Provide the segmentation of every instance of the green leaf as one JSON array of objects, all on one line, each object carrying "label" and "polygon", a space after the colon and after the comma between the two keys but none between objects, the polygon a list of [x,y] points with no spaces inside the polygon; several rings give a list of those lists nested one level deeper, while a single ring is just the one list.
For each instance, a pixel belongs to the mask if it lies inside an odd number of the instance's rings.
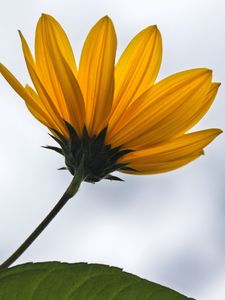
[{"label": "green leaf", "polygon": [[136,276],[122,271],[121,269],[98,264],[91,264],[81,263],[71,264],[55,262],[49,262],[45,263],[30,263],[14,267],[0,271],[0,299],[3,300],[82,300],[171,300],[192,300],[184,296],[179,293],[167,288],[140,278]]}]

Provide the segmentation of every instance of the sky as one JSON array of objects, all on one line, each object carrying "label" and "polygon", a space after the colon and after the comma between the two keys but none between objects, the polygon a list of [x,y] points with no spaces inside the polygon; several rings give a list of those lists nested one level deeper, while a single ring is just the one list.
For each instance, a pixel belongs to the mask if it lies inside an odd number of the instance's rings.
[{"label": "sky", "polygon": [[[160,175],[142,176],[122,175],[123,183],[103,181],[95,185],[86,183],[82,184],[80,191],[66,206],[49,226],[17,262],[56,260],[70,262],[86,262],[101,263],[116,266],[147,279],[170,287],[198,300],[225,300],[225,193],[224,180],[225,174],[224,135],[220,135],[215,141],[206,148],[205,155],[181,169]],[[48,0],[44,1],[12,0],[0,0],[0,59],[24,84],[30,80],[25,66],[17,30],[20,29],[33,49],[34,33],[36,23],[41,13],[51,14],[62,24],[69,37],[78,61],[83,42],[89,30],[99,18],[108,14],[112,19],[116,29],[118,41],[118,58],[129,41],[139,30],[156,23],[163,37],[163,60],[158,80],[179,71],[199,67],[212,68],[214,81],[225,82],[225,34],[225,5],[223,0],[113,0]],[[36,121],[27,110],[23,102],[4,80],[0,77],[0,126],[1,136],[0,159],[0,261],[6,259],[25,239],[48,213],[63,193],[71,180],[71,175],[65,171],[56,171],[65,164],[60,156],[39,146],[53,143],[47,129]],[[215,102],[208,113],[194,129],[217,128],[225,129],[225,86],[223,83]]]}]

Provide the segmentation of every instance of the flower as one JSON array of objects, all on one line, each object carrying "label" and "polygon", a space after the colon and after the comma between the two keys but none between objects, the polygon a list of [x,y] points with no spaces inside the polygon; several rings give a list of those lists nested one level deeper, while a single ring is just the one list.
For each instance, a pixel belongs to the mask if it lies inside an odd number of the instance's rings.
[{"label": "flower", "polygon": [[74,175],[80,163],[84,161],[86,181],[96,182],[102,179],[120,179],[110,174],[114,171],[118,171],[133,174],[153,174],[165,172],[178,168],[190,162],[203,154],[203,149],[222,131],[218,129],[209,129],[191,133],[187,133],[205,114],[210,107],[216,95],[220,84],[212,82],[212,71],[205,68],[192,69],[175,74],[155,83],[161,63],[162,53],[162,44],[160,32],[156,26],[149,26],[134,37],[123,53],[115,66],[115,60],[117,41],[113,24],[109,17],[104,17],[98,21],[90,31],[84,44],[78,69],[77,69],[72,49],[66,34],[58,22],[51,16],[43,14],[37,24],[35,40],[35,59],[32,54],[23,35],[19,32],[26,64],[35,89],[27,85],[23,87],[15,77],[1,63],[0,72],[14,89],[24,100],[31,113],[51,131],[53,137],[61,147],[46,146],[65,156],[66,168]]}]

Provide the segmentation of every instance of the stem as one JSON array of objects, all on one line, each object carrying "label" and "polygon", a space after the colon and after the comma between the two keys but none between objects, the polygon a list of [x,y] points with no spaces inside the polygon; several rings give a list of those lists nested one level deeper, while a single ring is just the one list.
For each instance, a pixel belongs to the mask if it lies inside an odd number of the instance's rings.
[{"label": "stem", "polygon": [[73,178],[69,186],[66,191],[58,202],[55,206],[46,217],[39,225],[31,234],[14,253],[5,261],[0,265],[0,270],[1,270],[8,267],[18,259],[33,242],[42,232],[64,206],[68,201],[71,198],[76,194],[83,180],[84,180],[83,164],[81,161],[81,164]]}]

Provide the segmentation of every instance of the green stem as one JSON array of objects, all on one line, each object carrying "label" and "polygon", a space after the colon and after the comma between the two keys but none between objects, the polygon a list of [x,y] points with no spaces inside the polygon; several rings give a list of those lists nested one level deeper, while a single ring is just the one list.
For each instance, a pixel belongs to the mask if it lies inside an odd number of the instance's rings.
[{"label": "green stem", "polygon": [[83,163],[81,163],[81,164],[70,184],[66,191],[58,202],[55,206],[46,217],[39,225],[31,234],[14,253],[5,261],[0,265],[0,270],[8,267],[18,259],[33,242],[41,233],[54,218],[58,213],[64,206],[68,201],[71,198],[76,194],[83,180],[84,180]]}]

